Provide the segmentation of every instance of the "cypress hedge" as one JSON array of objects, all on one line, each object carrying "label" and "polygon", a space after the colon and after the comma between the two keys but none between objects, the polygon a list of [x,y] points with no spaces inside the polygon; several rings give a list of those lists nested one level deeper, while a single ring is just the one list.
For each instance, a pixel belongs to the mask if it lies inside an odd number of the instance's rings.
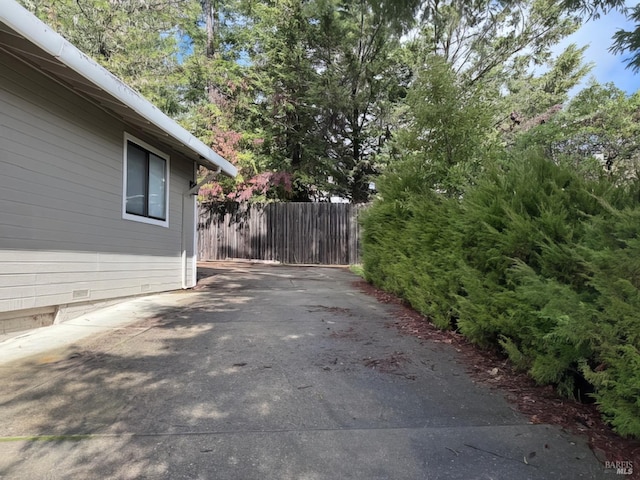
[{"label": "cypress hedge", "polygon": [[[567,166],[559,166],[534,153],[528,152],[487,168],[461,197],[422,188],[420,192],[394,192],[392,187],[375,202],[363,218],[363,267],[366,280],[403,298],[442,329],[456,329],[481,347],[500,349],[516,367],[527,371],[539,384],[553,384],[563,395],[595,400],[604,416],[620,435],[640,437],[640,202],[638,181],[616,184],[607,179],[586,179]],[[402,184],[395,179],[390,185]]]}]

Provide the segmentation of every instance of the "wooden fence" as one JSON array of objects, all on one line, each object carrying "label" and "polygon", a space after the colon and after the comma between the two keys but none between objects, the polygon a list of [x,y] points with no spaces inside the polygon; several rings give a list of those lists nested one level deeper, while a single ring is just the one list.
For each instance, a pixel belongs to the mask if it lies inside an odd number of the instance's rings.
[{"label": "wooden fence", "polygon": [[365,206],[361,205],[322,203],[274,203],[250,206],[236,203],[202,204],[199,210],[198,243],[198,258],[202,260],[249,259],[298,264],[345,265],[359,263],[359,231],[358,216]]}]

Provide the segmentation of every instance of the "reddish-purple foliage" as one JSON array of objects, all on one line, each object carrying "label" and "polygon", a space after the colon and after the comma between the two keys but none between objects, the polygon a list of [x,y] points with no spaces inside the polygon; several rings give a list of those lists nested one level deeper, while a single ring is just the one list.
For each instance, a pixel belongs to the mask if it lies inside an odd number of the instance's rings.
[{"label": "reddish-purple foliage", "polygon": [[290,192],[292,188],[292,178],[290,173],[284,172],[263,172],[251,178],[243,184],[238,186],[236,190],[228,194],[227,198],[240,202],[249,200],[254,194],[266,194],[270,189],[282,186],[286,192]]},{"label": "reddish-purple foliage", "polygon": [[236,165],[238,160],[238,145],[242,138],[242,134],[232,130],[223,130],[213,125],[212,130],[213,135],[212,146],[213,150],[215,151],[232,164]]},{"label": "reddish-purple foliage", "polygon": [[217,198],[223,195],[223,190],[220,184],[216,183],[209,183],[200,188],[199,194],[207,198]]}]

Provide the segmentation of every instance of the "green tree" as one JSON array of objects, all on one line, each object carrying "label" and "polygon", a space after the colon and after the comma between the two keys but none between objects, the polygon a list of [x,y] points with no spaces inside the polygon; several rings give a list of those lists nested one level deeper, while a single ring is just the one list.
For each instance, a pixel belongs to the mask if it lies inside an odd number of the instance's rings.
[{"label": "green tree", "polygon": [[505,93],[497,97],[498,101],[497,107],[499,118],[496,123],[504,134],[507,143],[512,143],[514,136],[535,126],[549,121],[569,99],[568,92],[577,85],[591,69],[591,65],[584,65],[583,60],[583,53],[586,47],[579,48],[572,44],[554,59],[548,62],[549,70],[541,75],[535,75],[529,71],[522,72],[508,79],[504,88]]},{"label": "green tree", "polygon": [[313,86],[317,81],[318,74],[310,57],[311,32],[318,27],[312,21],[312,5],[295,0],[276,0],[268,3],[255,3],[250,10],[250,22],[247,26],[254,34],[247,49],[258,80],[256,102],[260,114],[255,119],[265,132],[265,140],[262,146],[263,153],[269,160],[268,168],[289,172],[295,175],[294,199],[301,200],[309,199],[315,186],[313,179],[318,168],[317,159],[322,156],[322,143],[317,134],[317,108]]},{"label": "green tree", "polygon": [[256,73],[260,78],[257,104],[262,113],[256,119],[266,133],[263,151],[269,158],[272,167],[290,172],[294,178],[294,199],[305,200],[338,194],[357,202],[367,200],[370,175],[375,173],[375,158],[389,131],[387,120],[391,105],[402,93],[399,86],[403,72],[398,63],[399,27],[382,3],[374,6],[367,1],[347,2],[343,0],[279,0],[266,4],[252,4],[248,27],[253,33],[247,48]]},{"label": "green tree", "polygon": [[[269,165],[264,156],[259,154],[259,147],[265,136],[263,130],[254,121],[259,112],[255,104],[256,91],[259,77],[255,68],[243,61],[245,43],[242,37],[246,32],[243,25],[245,2],[237,1],[202,0],[202,15],[198,27],[191,38],[192,50],[180,66],[180,71],[184,76],[186,84],[182,99],[188,110],[180,117],[180,121],[209,145],[238,168],[238,175],[235,179],[219,178],[204,186],[201,191],[201,199],[207,201],[250,200],[266,200],[267,190],[286,179],[271,174],[268,170]],[[201,177],[208,172],[202,170]]]},{"label": "green tree", "polygon": [[358,2],[333,1],[333,7],[320,18],[320,43],[313,55],[320,72],[318,88],[321,98],[321,128],[327,148],[326,153],[331,161],[328,173],[336,180],[334,192],[357,202],[367,201],[369,194],[369,183],[377,172],[377,157],[391,133],[390,117],[393,106],[405,95],[409,74],[408,70],[401,62],[399,34],[393,18],[385,15],[386,10],[378,12],[367,2],[362,0]]},{"label": "green tree", "polygon": [[[405,46],[414,74],[408,94],[400,109],[396,112],[398,128],[388,151],[388,172],[381,188],[390,183],[395,185],[391,190],[413,192],[431,189],[454,196],[460,195],[479,173],[499,153],[498,145],[502,142],[510,143],[514,125],[540,122],[551,115],[567,97],[567,91],[579,82],[589,69],[582,64],[582,50],[572,46],[555,59],[551,59],[551,48],[557,41],[575,30],[579,24],[552,1],[485,2],[439,1],[421,2],[421,26],[415,38]],[[533,76],[531,65],[547,63],[551,69],[543,75]]]},{"label": "green tree", "polygon": [[480,82],[503,82],[534,64],[541,64],[549,59],[551,46],[577,29],[579,25],[576,19],[567,16],[558,3],[552,0],[515,0],[504,2],[484,0],[470,2],[462,0],[424,0],[418,8],[422,13],[419,23],[420,34],[417,40],[427,58],[431,55],[439,55],[452,65],[453,69],[470,85]]},{"label": "green tree", "polygon": [[135,0],[85,0],[81,1],[67,0],[22,0],[24,5],[80,49],[94,58],[112,72],[146,96],[167,113],[176,114],[183,110],[179,91],[183,79],[177,70],[181,58],[188,54],[189,45],[182,40],[195,33],[201,9],[198,0],[186,0],[179,2],[171,0],[153,0],[142,2]]},{"label": "green tree", "polygon": [[620,179],[636,176],[640,157],[640,123],[639,125],[640,93],[629,96],[612,84],[601,85],[593,81],[589,86],[577,94],[565,108],[547,122],[524,133],[516,142],[519,148],[537,147],[544,150],[548,157],[557,163],[568,163],[590,175],[601,175],[604,170]]},{"label": "green tree", "polygon": [[449,63],[443,57],[433,56],[422,71],[416,77],[406,98],[407,109],[402,119],[408,126],[398,131],[392,143],[389,163],[380,187],[383,200],[406,199],[432,191],[456,198],[471,184],[482,168],[483,163],[493,156],[497,147],[496,136],[491,134],[494,115],[478,87],[470,88],[461,81]]}]

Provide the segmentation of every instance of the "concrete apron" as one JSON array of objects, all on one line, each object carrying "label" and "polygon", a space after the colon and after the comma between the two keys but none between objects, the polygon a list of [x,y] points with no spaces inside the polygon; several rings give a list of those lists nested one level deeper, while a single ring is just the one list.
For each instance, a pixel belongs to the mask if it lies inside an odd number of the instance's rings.
[{"label": "concrete apron", "polygon": [[65,478],[340,479],[589,479],[610,478],[582,439],[548,425],[534,425],[513,410],[500,393],[472,382],[450,345],[426,343],[389,328],[393,309],[358,291],[351,285],[357,278],[341,269],[236,264],[214,269],[198,290],[143,297],[75,321],[0,343],[0,479]]}]

